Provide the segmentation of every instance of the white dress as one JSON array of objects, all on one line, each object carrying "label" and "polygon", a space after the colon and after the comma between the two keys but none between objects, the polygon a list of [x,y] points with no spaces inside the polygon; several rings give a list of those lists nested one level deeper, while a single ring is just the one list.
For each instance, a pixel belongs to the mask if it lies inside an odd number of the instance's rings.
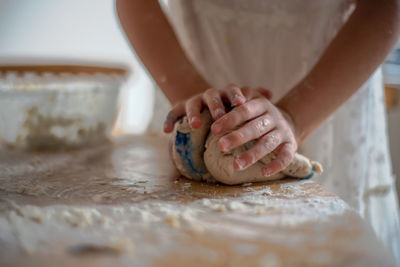
[{"label": "white dress", "polygon": [[[231,82],[244,86],[262,86],[273,91],[273,103],[283,96],[309,72],[329,43],[354,9],[353,5],[345,0],[169,0],[165,10],[182,46],[190,60],[206,80],[214,87],[221,88]],[[338,195],[370,222],[372,226],[387,248],[395,252],[397,259],[400,263],[400,235],[397,198],[391,169],[387,137],[381,71],[378,69],[368,82],[332,116],[313,132],[300,148],[301,152],[311,158],[323,162],[325,173],[313,179]]]}]

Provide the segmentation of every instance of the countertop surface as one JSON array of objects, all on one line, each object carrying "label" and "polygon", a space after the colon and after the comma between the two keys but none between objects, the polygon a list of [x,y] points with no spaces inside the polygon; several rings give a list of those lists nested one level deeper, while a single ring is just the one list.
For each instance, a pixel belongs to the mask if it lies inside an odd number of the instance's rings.
[{"label": "countertop surface", "polygon": [[339,198],[311,180],[296,180],[284,179],[280,181],[234,186],[193,182],[180,177],[169,160],[166,139],[161,137],[127,137],[110,144],[80,150],[51,152],[20,152],[3,147],[0,151],[0,266],[220,266],[395,266],[393,258],[386,252],[367,224]]}]

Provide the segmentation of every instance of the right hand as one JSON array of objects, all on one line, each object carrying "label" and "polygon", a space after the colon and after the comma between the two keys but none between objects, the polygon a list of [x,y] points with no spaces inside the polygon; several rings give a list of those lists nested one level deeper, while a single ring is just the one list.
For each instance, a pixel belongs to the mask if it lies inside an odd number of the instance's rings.
[{"label": "right hand", "polygon": [[185,115],[187,115],[189,123],[192,128],[199,128],[202,123],[200,115],[203,107],[207,107],[209,110],[213,119],[216,120],[225,115],[227,111],[224,104],[225,103],[229,104],[232,108],[243,104],[256,97],[263,96],[269,99],[273,96],[270,91],[261,87],[254,89],[247,87],[239,87],[234,84],[229,84],[223,89],[208,88],[204,93],[198,94],[178,103],[170,110],[164,123],[164,132],[169,133],[174,129],[174,125],[176,121]]}]

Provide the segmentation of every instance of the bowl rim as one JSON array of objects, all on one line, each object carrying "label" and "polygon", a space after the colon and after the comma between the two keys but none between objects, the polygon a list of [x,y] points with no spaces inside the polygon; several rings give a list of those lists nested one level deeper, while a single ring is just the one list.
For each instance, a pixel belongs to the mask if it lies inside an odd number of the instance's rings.
[{"label": "bowl rim", "polygon": [[[14,64],[0,65],[0,75],[4,75],[8,73],[16,73],[17,75],[21,75],[25,73],[34,73],[39,76],[50,73],[61,78],[64,73],[75,75],[88,75],[88,77],[93,76],[100,74],[112,76],[117,76],[121,77],[121,81],[119,83],[128,79],[131,73],[130,68],[125,66],[121,64],[118,65],[114,64],[101,63],[97,64],[86,63],[66,62],[68,63],[60,64],[57,63],[53,64]],[[0,92],[3,94],[14,94],[17,92],[25,93],[30,92],[34,93],[39,90],[24,89],[14,90],[5,90],[0,87]],[[40,90],[41,92],[45,92],[52,93],[60,89],[56,88],[46,88],[46,90]]]},{"label": "bowl rim", "polygon": [[95,74],[99,73],[108,74],[115,74],[120,75],[126,78],[130,72],[127,68],[121,67],[110,66],[100,65],[76,64],[45,64],[41,65],[31,64],[27,64],[25,65],[0,65],[0,73],[14,72],[19,73],[32,72],[40,74],[46,73],[50,73],[59,74],[63,73],[82,74],[80,73],[89,74]]}]

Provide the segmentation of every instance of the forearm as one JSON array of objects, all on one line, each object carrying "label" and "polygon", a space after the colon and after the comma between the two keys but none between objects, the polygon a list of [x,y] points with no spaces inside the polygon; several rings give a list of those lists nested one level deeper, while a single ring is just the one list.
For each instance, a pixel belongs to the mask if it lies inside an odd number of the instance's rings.
[{"label": "forearm", "polygon": [[347,100],[352,94],[356,92],[382,62],[397,41],[399,30],[399,1],[389,0],[384,1],[376,0],[362,0],[357,2],[357,7],[349,19],[328,47],[319,61],[306,78],[302,81],[277,103],[279,107],[291,115],[294,124],[297,140],[301,142],[322,122]]},{"label": "forearm", "polygon": [[174,104],[191,96],[200,93],[209,87],[196,70],[188,60],[179,44],[171,27],[160,7],[157,0],[117,0],[117,10],[121,24],[125,31],[127,37],[131,43],[137,54],[157,84],[164,92],[172,104]]}]

